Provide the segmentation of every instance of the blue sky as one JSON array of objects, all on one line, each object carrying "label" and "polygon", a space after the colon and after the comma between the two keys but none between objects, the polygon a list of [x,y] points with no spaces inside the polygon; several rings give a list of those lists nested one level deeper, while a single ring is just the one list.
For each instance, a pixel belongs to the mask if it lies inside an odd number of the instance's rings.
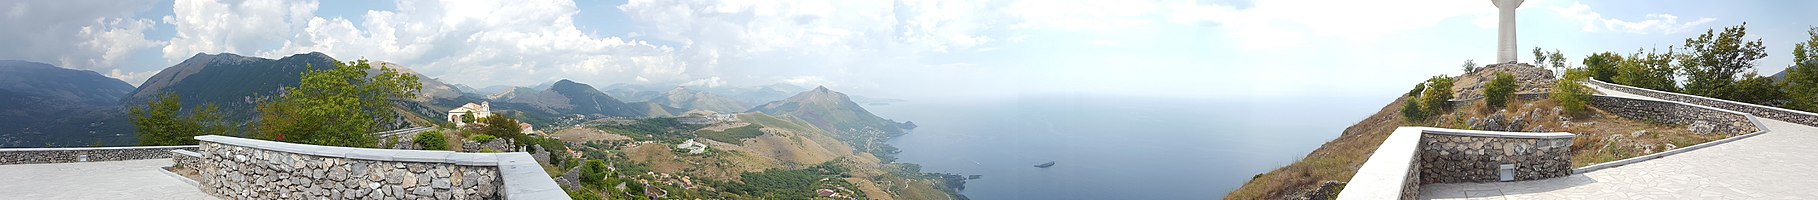
[{"label": "blue sky", "polygon": [[[0,59],[29,60],[102,73],[134,84],[196,53],[230,53],[271,58],[319,50],[341,59],[365,58],[399,63],[441,81],[481,87],[491,85],[532,85],[566,78],[601,86],[616,83],[662,83],[707,87],[782,83],[820,85],[864,95],[900,98],[990,98],[1026,94],[1077,93],[1216,99],[1315,97],[1384,99],[1433,74],[1456,74],[1463,59],[1487,63],[1494,59],[1494,9],[1488,1],[1428,0],[1351,1],[1285,0],[1122,1],[1118,0],[940,1],[811,1],[807,0],[721,1],[633,0],[601,1],[536,0],[516,1],[188,0],[154,1],[75,0],[27,0],[0,3],[0,47]],[[1812,1],[1616,1],[1528,0],[1517,13],[1523,61],[1534,46],[1563,51],[1571,60],[1599,51],[1633,52],[1636,48],[1675,45],[1707,29],[1749,22],[1750,38],[1763,38],[1771,54],[1756,67],[1766,75],[1783,69],[1790,60],[1789,46],[1805,37],[1808,26],[1818,25],[1818,13],[1801,10],[1818,6]]]}]

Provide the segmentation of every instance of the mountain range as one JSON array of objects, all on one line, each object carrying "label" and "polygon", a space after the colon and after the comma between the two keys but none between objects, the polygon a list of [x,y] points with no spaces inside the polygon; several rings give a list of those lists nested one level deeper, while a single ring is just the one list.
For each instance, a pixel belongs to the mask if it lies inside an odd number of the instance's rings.
[{"label": "mountain range", "polygon": [[[11,123],[0,123],[0,146],[13,147],[110,145],[131,145],[137,140],[125,111],[131,106],[139,106],[161,94],[174,94],[186,111],[208,103],[218,106],[224,117],[244,127],[250,126],[257,116],[255,108],[259,101],[275,97],[283,88],[296,86],[302,73],[310,69],[331,69],[338,60],[323,53],[312,52],[273,59],[243,56],[229,53],[213,54],[199,53],[152,76],[139,87],[90,71],[67,69],[46,64],[22,61],[0,61],[0,119]],[[590,85],[565,79],[530,87],[493,86],[478,90],[464,85],[449,84],[419,74],[405,66],[381,61],[370,61],[375,67],[396,69],[400,72],[418,75],[422,87],[416,98],[396,102],[393,111],[399,114],[381,128],[428,126],[441,121],[446,110],[468,103],[491,101],[496,110],[534,124],[545,125],[558,119],[579,115],[593,118],[613,116],[634,117],[668,117],[692,110],[705,110],[723,113],[754,112],[798,117],[845,140],[859,141],[863,138],[901,135],[910,125],[891,121],[871,114],[845,94],[820,87],[810,90],[786,83],[749,87],[701,87],[668,85],[666,90],[656,90],[660,85],[613,84],[604,92]],[[635,97],[634,101],[620,100],[619,95]],[[488,89],[500,91],[490,94],[477,93]]]},{"label": "mountain range", "polygon": [[43,63],[13,60],[0,60],[0,120],[6,123],[0,123],[0,147],[77,146],[91,145],[97,143],[109,144],[128,139],[132,134],[121,134],[119,130],[131,130],[131,124],[125,120],[125,111],[118,106],[121,98],[134,90],[132,86],[123,81],[107,77],[92,71],[67,69]]}]

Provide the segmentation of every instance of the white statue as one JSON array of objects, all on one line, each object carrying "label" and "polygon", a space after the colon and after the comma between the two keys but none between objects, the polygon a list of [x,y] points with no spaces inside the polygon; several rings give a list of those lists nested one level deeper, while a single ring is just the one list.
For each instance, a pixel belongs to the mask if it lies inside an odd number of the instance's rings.
[{"label": "white statue", "polygon": [[1515,11],[1525,0],[1490,0],[1499,9],[1499,18],[1497,59],[1496,63],[1505,63],[1516,62],[1518,53],[1516,40]]}]

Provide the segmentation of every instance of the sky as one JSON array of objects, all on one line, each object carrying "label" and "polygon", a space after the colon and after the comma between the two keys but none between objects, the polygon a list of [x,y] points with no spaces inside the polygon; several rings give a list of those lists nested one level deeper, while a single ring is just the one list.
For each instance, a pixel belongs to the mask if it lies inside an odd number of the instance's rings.
[{"label": "sky", "polygon": [[[351,0],[23,0],[0,2],[0,57],[93,71],[137,85],[160,70],[199,53],[228,53],[269,58],[319,51],[344,60],[363,58],[398,63],[443,82],[473,86],[510,85],[526,86],[566,79],[601,86],[617,83],[680,84],[702,88],[787,83],[808,86],[822,85],[850,93],[889,98],[987,98],[1037,94],[1097,94],[1212,99],[1256,99],[1294,97],[1357,98],[1386,101],[1428,76],[1459,73],[1462,61],[1494,62],[1496,10],[1489,1],[1445,0],[1322,1],[1318,0],[1088,0],[956,1],[926,0],[866,1],[762,0],[719,1],[665,0],[570,1],[566,0],[355,1]],[[1607,1],[1528,0],[1517,11],[1519,49],[1526,63],[1533,47],[1563,51],[1572,62],[1596,51],[1633,52],[1638,48],[1677,45],[1705,30],[1748,22],[1749,38],[1764,40],[1770,54],[1755,68],[1769,75],[1788,65],[1791,45],[1804,40],[1807,28],[1818,24],[1818,13],[1799,9],[1818,7],[1818,2],[1766,0],[1712,1],[1611,0]]]}]

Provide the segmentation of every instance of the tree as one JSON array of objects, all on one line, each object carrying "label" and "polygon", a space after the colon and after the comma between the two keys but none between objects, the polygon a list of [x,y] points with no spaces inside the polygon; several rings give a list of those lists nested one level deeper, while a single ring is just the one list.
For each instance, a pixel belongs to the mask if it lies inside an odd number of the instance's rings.
[{"label": "tree", "polygon": [[1755,61],[1766,56],[1765,49],[1760,39],[1748,42],[1743,39],[1746,34],[1746,23],[1731,27],[1726,27],[1724,31],[1715,35],[1711,29],[1697,37],[1685,39],[1686,55],[1680,57],[1681,70],[1686,77],[1685,93],[1702,96],[1730,99],[1737,98],[1732,96],[1725,96],[1724,91],[1735,83],[1736,76],[1752,68]]},{"label": "tree", "polygon": [[503,115],[493,115],[479,120],[483,125],[480,129],[480,133],[493,136],[499,138],[508,138],[515,142],[516,141],[523,141],[522,128],[517,120],[511,118]]},{"label": "tree", "polygon": [[1429,79],[1428,84],[1428,89],[1423,92],[1421,99],[1421,109],[1424,113],[1423,115],[1428,117],[1437,116],[1448,110],[1451,105],[1449,101],[1453,96],[1450,89],[1454,81],[1451,77],[1444,75],[1440,75]]},{"label": "tree", "polygon": [[1513,76],[1509,74],[1501,72],[1495,73],[1495,77],[1485,88],[1485,99],[1491,109],[1497,109],[1506,105],[1509,98],[1512,98],[1514,91],[1517,87]]},{"label": "tree", "polygon": [[1601,52],[1592,54],[1583,59],[1582,63],[1589,74],[1590,78],[1593,79],[1606,82],[1613,82],[1612,78],[1615,76],[1617,71],[1616,66],[1622,62],[1623,57],[1615,53],[1609,52]]},{"label": "tree", "polygon": [[445,135],[441,132],[437,130],[431,130],[429,131],[421,132],[416,135],[413,140],[413,143],[418,145],[424,150],[448,150],[447,140]]},{"label": "tree", "polygon": [[603,161],[599,160],[588,160],[582,164],[579,175],[582,183],[597,189],[611,187],[614,185],[607,185],[607,181],[610,171]]},{"label": "tree", "polygon": [[475,117],[472,112],[473,111],[467,111],[461,115],[461,121],[466,124],[470,124],[475,122]]},{"label": "tree", "polygon": [[1562,73],[1563,73],[1566,68],[1568,68],[1566,60],[1563,53],[1556,49],[1556,50],[1548,55],[1548,60],[1549,64],[1555,69]]},{"label": "tree", "polygon": [[1573,68],[1567,69],[1562,79],[1556,81],[1552,88],[1552,93],[1549,94],[1549,98],[1556,101],[1561,107],[1562,111],[1569,115],[1575,116],[1585,114],[1588,109],[1586,106],[1589,101],[1591,89],[1578,82],[1586,79],[1590,74],[1581,68]]},{"label": "tree", "polygon": [[1671,92],[1677,92],[1679,89],[1674,76],[1678,68],[1673,65],[1675,48],[1668,46],[1668,51],[1664,53],[1654,50],[1644,52],[1639,49],[1627,59],[1623,60],[1616,68],[1616,76],[1612,78],[1614,83],[1631,86],[1655,90]]},{"label": "tree", "polygon": [[1543,51],[1542,51],[1540,47],[1535,47],[1532,51],[1534,58],[1534,62],[1531,64],[1541,67],[1545,68],[1546,61],[1549,56]]},{"label": "tree", "polygon": [[1422,93],[1425,88],[1424,89],[1425,82],[1421,82],[1423,83],[1417,83],[1414,88],[1407,93],[1407,96],[1413,97],[1417,97]]},{"label": "tree", "polygon": [[1736,101],[1744,102],[1761,105],[1774,106],[1781,106],[1786,104],[1786,97],[1784,92],[1777,87],[1772,78],[1760,76],[1754,72],[1748,72],[1743,75],[1744,78],[1737,81],[1734,85],[1726,88],[1723,96],[1727,96]]},{"label": "tree", "polygon": [[1809,38],[1806,42],[1796,43],[1793,49],[1793,64],[1787,68],[1787,74],[1784,81],[1780,83],[1790,101],[1786,106],[1793,109],[1808,111],[1818,111],[1818,27],[1809,27],[1808,32]]},{"label": "tree", "polygon": [[336,62],[332,69],[317,69],[312,66],[302,74],[298,86],[283,88],[284,94],[273,100],[260,103],[257,108],[260,119],[258,130],[261,137],[281,141],[334,146],[369,147],[377,144],[377,139],[368,133],[380,131],[383,121],[393,120],[395,113],[391,112],[392,102],[413,98],[421,86],[414,74],[402,73],[392,68],[380,68],[378,74],[370,75],[366,72],[373,68],[365,59],[344,63]]},{"label": "tree", "polygon": [[231,130],[231,124],[225,122],[219,112],[217,107],[211,103],[203,105],[201,109],[194,111],[186,116],[180,116],[182,110],[178,96],[169,93],[165,93],[152,100],[148,100],[144,106],[134,106],[129,109],[130,120],[137,132],[140,145],[152,146],[175,145],[189,145],[198,144],[193,136],[206,135],[228,135]]},{"label": "tree", "polygon": [[1467,59],[1463,64],[1463,69],[1464,73],[1468,73],[1475,72],[1478,67],[1478,65],[1473,61],[1475,60]]}]

